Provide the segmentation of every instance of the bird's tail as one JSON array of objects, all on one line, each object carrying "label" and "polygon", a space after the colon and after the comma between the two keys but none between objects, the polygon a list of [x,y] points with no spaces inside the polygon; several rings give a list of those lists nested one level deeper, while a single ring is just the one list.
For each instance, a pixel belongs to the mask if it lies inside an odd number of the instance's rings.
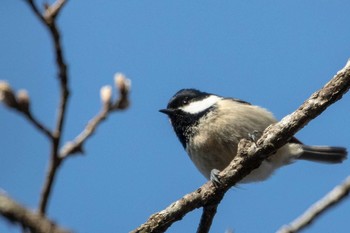
[{"label": "bird's tail", "polygon": [[346,159],[347,157],[347,152],[346,148],[341,147],[321,146],[312,146],[302,145],[303,152],[298,159],[307,160],[317,162],[333,164],[340,163]]}]

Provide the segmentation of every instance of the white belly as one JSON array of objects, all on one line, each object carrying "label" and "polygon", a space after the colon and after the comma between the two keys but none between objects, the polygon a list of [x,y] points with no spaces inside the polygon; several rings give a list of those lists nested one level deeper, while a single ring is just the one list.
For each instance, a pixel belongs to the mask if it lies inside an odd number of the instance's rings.
[{"label": "white belly", "polygon": [[[270,156],[267,160],[263,161],[261,165],[240,181],[240,183],[248,183],[253,182],[262,181],[266,179],[273,174],[274,171],[280,167],[288,164],[294,161],[300,154],[301,150],[298,150],[299,145],[295,144],[288,144],[283,147],[279,149],[276,153]],[[232,160],[236,154],[236,152],[232,153],[226,153],[222,152],[214,153],[210,152],[204,153],[200,153],[192,151],[187,151],[191,159],[199,171],[208,179],[210,179],[210,174],[213,169],[217,169],[221,171],[227,167]]]}]

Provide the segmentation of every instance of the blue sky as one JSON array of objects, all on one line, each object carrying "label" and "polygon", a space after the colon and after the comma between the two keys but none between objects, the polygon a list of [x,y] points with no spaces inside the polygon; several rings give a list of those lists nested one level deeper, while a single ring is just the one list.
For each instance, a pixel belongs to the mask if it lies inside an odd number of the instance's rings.
[{"label": "blue sky", "polygon": [[[128,111],[111,115],[98,129],[96,134],[86,143],[84,156],[77,156],[68,160],[60,170],[49,207],[49,216],[60,224],[77,232],[128,232],[146,221],[149,216],[202,185],[206,181],[192,164],[175,135],[166,117],[158,112],[175,92],[181,88],[192,87],[226,96],[236,97],[267,108],[279,119],[296,109],[304,100],[321,87],[344,65],[350,56],[349,1],[239,1],[69,1],[59,18],[59,26],[63,36],[64,53],[69,65],[70,86],[72,90],[63,141],[72,140],[100,109],[99,89],[104,85],[113,83],[113,74],[123,72],[132,80],[131,107]],[[229,191],[220,206],[212,227],[212,232],[223,232],[229,228],[239,232],[274,232],[282,225],[291,221],[348,175],[350,162],[329,166],[301,161],[279,170],[269,181],[238,186]],[[58,98],[58,89],[51,41],[47,32],[23,1],[3,0],[0,9],[0,79],[8,81],[14,89],[26,89],[29,93],[34,114],[49,127],[53,128]],[[32,209],[36,209],[46,169],[50,147],[45,137],[40,134],[19,115],[0,105],[0,187],[14,199]],[[296,134],[299,139],[308,144],[349,146],[349,94]],[[348,219],[350,215],[350,200],[324,215],[306,232],[348,232]],[[202,210],[195,210],[171,227],[167,232],[195,232]],[[13,227],[0,217],[0,232],[19,232],[19,228]]]}]

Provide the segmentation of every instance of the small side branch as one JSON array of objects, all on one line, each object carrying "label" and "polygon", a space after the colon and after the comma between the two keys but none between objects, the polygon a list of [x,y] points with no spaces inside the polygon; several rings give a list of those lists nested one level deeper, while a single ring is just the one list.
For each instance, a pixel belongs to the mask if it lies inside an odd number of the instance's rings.
[{"label": "small side branch", "polygon": [[83,145],[87,139],[91,137],[99,125],[108,117],[111,112],[124,110],[130,105],[129,97],[131,86],[131,81],[122,74],[118,72],[115,76],[115,87],[118,92],[118,99],[112,101],[112,86],[105,86],[101,88],[101,94],[102,108],[99,114],[89,121],[84,130],[72,141],[66,143],[61,150],[59,155],[59,159],[64,159],[71,155],[84,152]]},{"label": "small side branch", "polygon": [[214,204],[212,205],[208,205],[203,207],[203,212],[201,218],[200,223],[197,230],[197,233],[208,233],[211,227],[212,223],[212,222],[217,211],[218,204]]},{"label": "small side branch", "polygon": [[97,115],[91,120],[89,122],[83,131],[71,142],[66,143],[60,151],[58,155],[51,158],[49,167],[47,173],[45,182],[42,190],[41,197],[39,205],[39,211],[44,214],[47,204],[58,169],[64,160],[70,156],[74,154],[83,152],[83,145],[89,137],[91,137],[99,125],[108,117],[111,112],[118,111],[126,109],[129,105],[129,94],[131,86],[130,82],[131,81],[121,74],[117,74],[115,78],[116,88],[119,94],[119,98],[113,101],[112,100],[112,87],[106,86],[101,88],[101,94],[102,108],[99,114]]},{"label": "small side branch", "polygon": [[92,136],[99,124],[103,122],[107,117],[110,111],[109,109],[103,108],[98,115],[97,115],[92,119],[89,122],[85,128],[74,140],[74,141],[66,143],[60,152],[59,157],[60,159],[64,159],[70,155],[78,153],[82,153],[84,152],[83,147],[83,143],[91,136]]},{"label": "small side branch", "polygon": [[310,225],[318,217],[332,207],[338,204],[348,196],[350,191],[350,175],[343,183],[336,187],[332,190],[325,196],[314,204],[299,217],[289,224],[281,228],[277,233],[296,233]]},{"label": "small side branch", "polygon": [[31,8],[34,13],[39,19],[40,20],[44,23],[45,23],[45,20],[40,11],[34,2],[34,0],[27,0],[27,2]]},{"label": "small side branch", "polygon": [[47,128],[40,122],[35,118],[33,116],[31,112],[26,112],[28,113],[24,113],[25,117],[40,131],[48,137],[48,138],[52,140],[53,138],[53,136],[50,130]]},{"label": "small side branch", "polygon": [[66,2],[66,0],[57,0],[55,3],[50,6],[47,6],[45,12],[44,16],[43,17],[48,21],[55,18],[58,14],[62,8],[63,6]]},{"label": "small side branch", "polygon": [[22,89],[16,92],[11,88],[10,84],[5,81],[0,80],[0,102],[2,102],[9,108],[19,112],[19,113],[24,115],[28,121],[34,125],[39,131],[45,135],[51,140],[53,139],[53,135],[49,129],[46,126],[33,116],[30,106],[31,105],[29,95],[27,91]]},{"label": "small side branch", "polygon": [[17,203],[7,196],[0,192],[0,214],[12,222],[16,222],[20,223],[24,227],[30,229],[34,233],[69,233],[70,231],[63,229],[58,226],[53,222],[41,215],[28,210]]}]

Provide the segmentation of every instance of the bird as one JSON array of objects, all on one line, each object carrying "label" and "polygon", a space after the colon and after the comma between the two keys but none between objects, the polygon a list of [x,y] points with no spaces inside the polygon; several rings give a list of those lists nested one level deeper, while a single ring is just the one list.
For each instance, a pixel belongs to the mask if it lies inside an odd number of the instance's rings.
[{"label": "bird", "polygon": [[[252,136],[260,136],[268,126],[277,122],[272,113],[266,109],[235,98],[225,97],[191,88],[178,90],[169,101],[166,108],[158,111],[167,115],[174,130],[179,140],[197,169],[209,180],[217,180],[218,172],[226,168],[236,155],[238,144],[241,139],[246,139],[251,140]],[[285,145],[280,148],[261,163],[262,164],[238,183],[246,183],[262,181],[270,177],[276,169],[292,163],[297,160],[304,160],[332,164],[342,163],[347,157],[347,151],[345,147],[325,146],[309,146],[304,144],[293,136]]]}]

